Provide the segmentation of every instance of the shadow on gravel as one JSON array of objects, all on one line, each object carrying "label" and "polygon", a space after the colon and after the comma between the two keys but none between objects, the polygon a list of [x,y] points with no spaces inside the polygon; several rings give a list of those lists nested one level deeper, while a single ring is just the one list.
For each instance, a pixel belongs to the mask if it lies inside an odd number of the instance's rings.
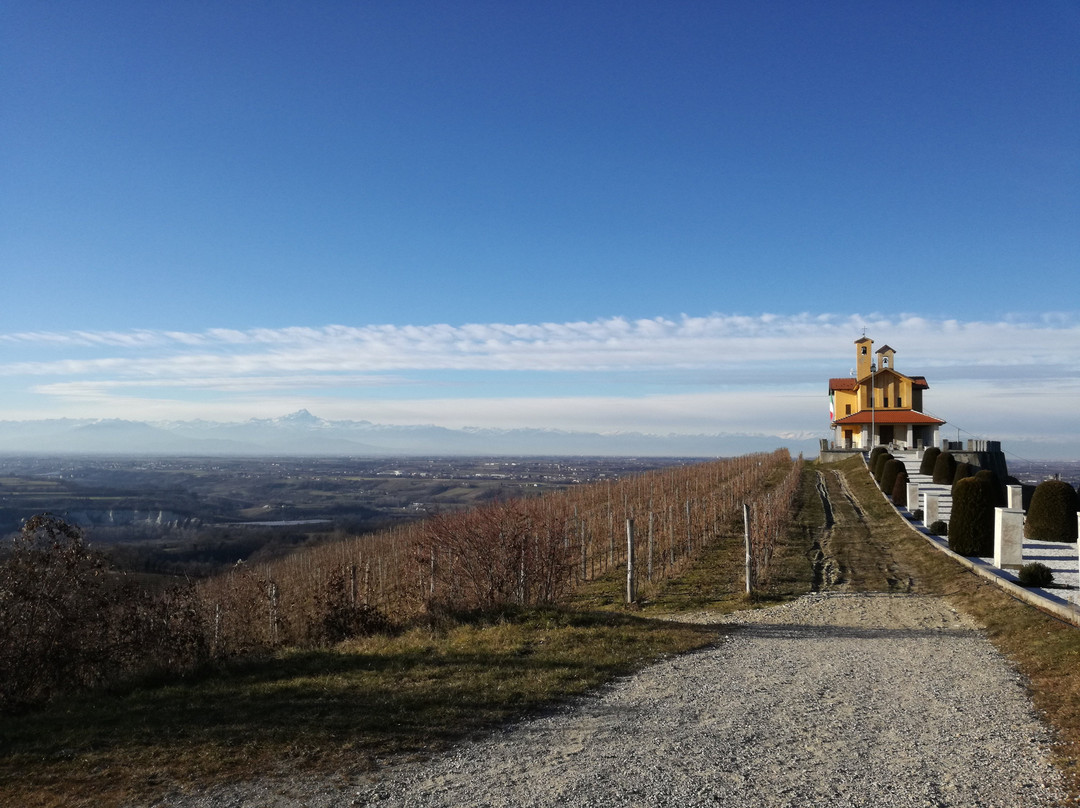
[{"label": "shadow on gravel", "polygon": [[787,623],[772,623],[770,624],[741,624],[733,627],[735,634],[763,639],[809,639],[826,640],[849,639],[885,640],[960,638],[983,638],[982,633],[975,629],[939,628],[899,628],[793,624]]}]

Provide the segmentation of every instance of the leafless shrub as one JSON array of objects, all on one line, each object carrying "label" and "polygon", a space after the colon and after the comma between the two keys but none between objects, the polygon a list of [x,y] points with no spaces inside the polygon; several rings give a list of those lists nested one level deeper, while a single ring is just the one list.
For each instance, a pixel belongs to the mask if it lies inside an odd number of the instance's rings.
[{"label": "leafless shrub", "polygon": [[414,546],[419,579],[426,582],[427,601],[462,609],[486,609],[511,604],[553,603],[568,589],[573,561],[564,514],[555,498],[550,499],[513,500],[485,505],[475,509],[438,515],[426,521],[421,536]]},{"label": "leafless shrub", "polygon": [[97,687],[160,670],[181,671],[196,665],[205,655],[203,632],[193,592],[180,588],[153,595],[108,568],[102,556],[88,548],[79,529],[45,513],[27,521],[0,567],[0,710],[10,711],[45,701],[60,692]]}]

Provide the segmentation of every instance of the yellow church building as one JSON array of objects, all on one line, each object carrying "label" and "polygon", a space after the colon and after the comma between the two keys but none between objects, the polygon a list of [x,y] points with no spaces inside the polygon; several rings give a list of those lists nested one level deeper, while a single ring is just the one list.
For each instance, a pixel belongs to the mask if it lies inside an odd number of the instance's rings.
[{"label": "yellow church building", "polygon": [[895,369],[895,350],[886,345],[872,353],[873,340],[865,336],[855,341],[856,364],[853,377],[829,379],[830,416],[834,447],[866,450],[876,445],[890,445],[900,449],[940,445],[940,426],[946,422],[923,413],[923,391],[929,387],[923,376],[906,376]]}]

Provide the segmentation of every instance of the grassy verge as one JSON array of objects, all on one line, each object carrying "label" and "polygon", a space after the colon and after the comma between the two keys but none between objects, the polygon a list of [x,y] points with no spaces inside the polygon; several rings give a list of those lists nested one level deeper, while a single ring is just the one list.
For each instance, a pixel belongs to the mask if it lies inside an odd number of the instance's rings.
[{"label": "grassy verge", "polygon": [[846,461],[841,466],[849,487],[863,508],[874,541],[904,565],[913,582],[913,591],[945,596],[956,608],[972,616],[983,625],[989,638],[1017,667],[1027,679],[1034,705],[1055,730],[1057,741],[1054,751],[1055,761],[1068,780],[1074,804],[1080,805],[1080,641],[1079,629],[1012,597],[1001,589],[944,556],[908,527],[884,499],[869,475],[859,466]]},{"label": "grassy verge", "polygon": [[716,631],[617,614],[535,611],[505,615],[497,621],[448,622],[438,627],[417,628],[395,637],[377,637],[345,644],[333,650],[291,654],[222,671],[198,681],[67,702],[36,713],[5,720],[0,731],[0,804],[27,806],[117,805],[126,799],[142,799],[193,783],[241,779],[258,774],[292,775],[301,772],[354,772],[376,766],[381,759],[430,753],[455,740],[594,687],[660,656],[683,652],[715,641]]}]

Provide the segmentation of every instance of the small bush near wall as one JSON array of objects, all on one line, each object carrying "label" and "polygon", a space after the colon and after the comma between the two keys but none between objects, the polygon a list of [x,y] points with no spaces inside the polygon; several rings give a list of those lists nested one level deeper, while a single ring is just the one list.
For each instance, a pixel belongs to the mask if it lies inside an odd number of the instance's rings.
[{"label": "small bush near wall", "polygon": [[948,536],[948,524],[942,520],[937,520],[928,525],[928,530],[932,533],[939,536]]},{"label": "small bush near wall", "polygon": [[1031,587],[1040,587],[1050,585],[1053,581],[1053,574],[1049,567],[1039,562],[1033,562],[1023,565],[1018,572],[1018,580],[1021,585]]},{"label": "small bush near wall", "polygon": [[940,448],[933,446],[925,450],[920,464],[919,473],[928,476],[932,476],[934,472],[934,467],[937,459],[941,452]]},{"label": "small bush near wall", "polygon": [[1075,542],[1077,538],[1077,492],[1067,482],[1052,479],[1041,482],[1033,493],[1025,521],[1025,537],[1034,539],[1048,541]]},{"label": "small bush near wall", "polygon": [[951,485],[955,474],[956,462],[954,456],[949,452],[941,452],[936,459],[933,471],[933,480],[934,484]]}]

